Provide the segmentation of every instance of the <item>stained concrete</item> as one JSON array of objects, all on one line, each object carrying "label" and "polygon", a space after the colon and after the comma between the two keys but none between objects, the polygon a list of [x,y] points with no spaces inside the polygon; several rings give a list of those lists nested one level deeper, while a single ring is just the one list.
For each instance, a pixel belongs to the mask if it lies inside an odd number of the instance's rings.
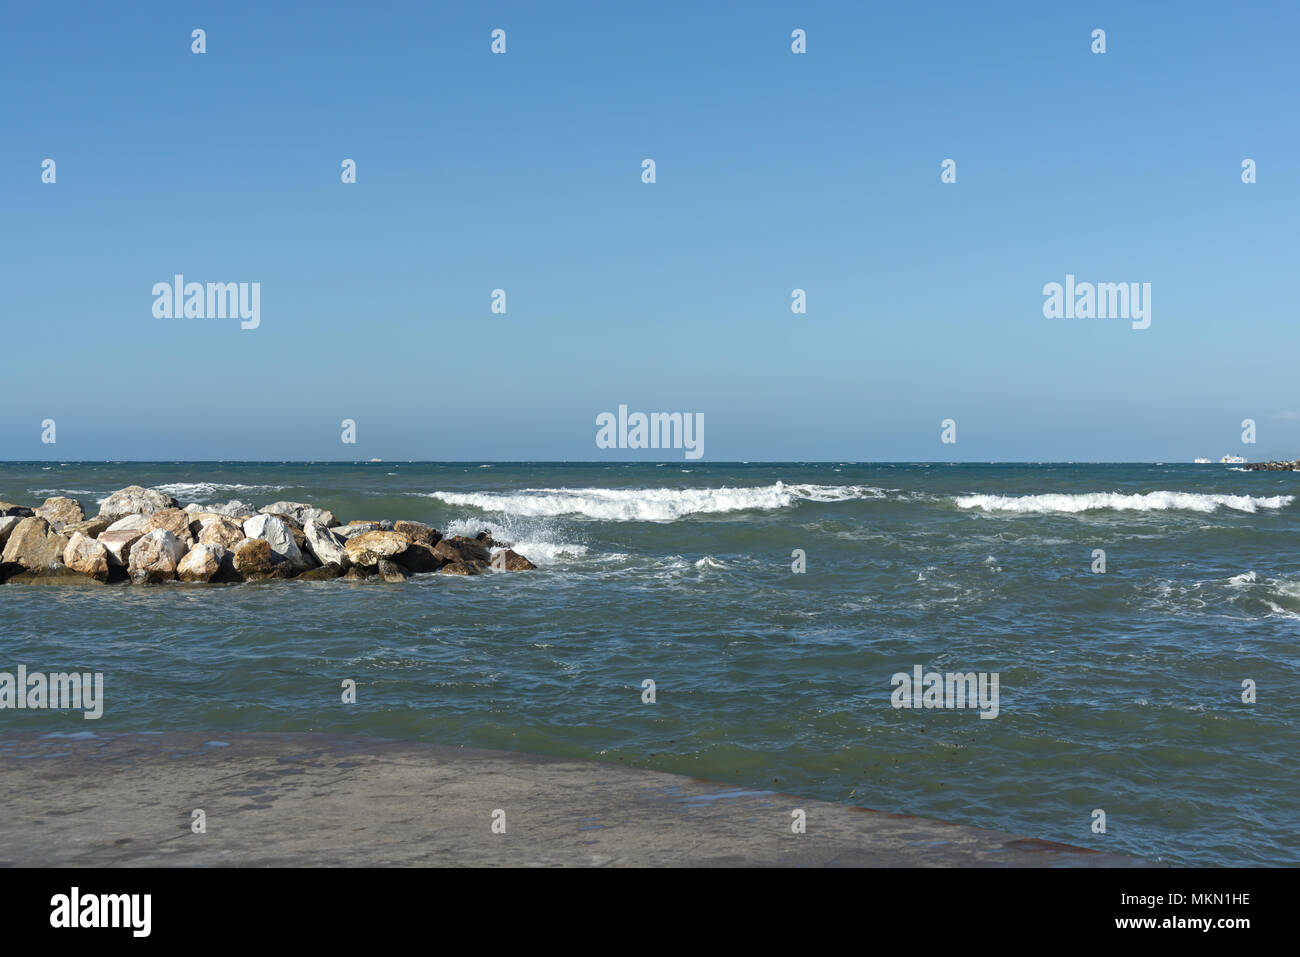
[{"label": "stained concrete", "polygon": [[[1160,867],[1154,862],[966,826],[753,790],[625,766],[541,756],[323,734],[170,734],[80,735],[17,734],[0,737],[0,864],[31,866],[1005,866]],[[806,811],[807,833],[791,833],[792,810]],[[206,812],[206,834],[191,831],[193,809]],[[505,834],[492,833],[493,811],[505,811]]]}]

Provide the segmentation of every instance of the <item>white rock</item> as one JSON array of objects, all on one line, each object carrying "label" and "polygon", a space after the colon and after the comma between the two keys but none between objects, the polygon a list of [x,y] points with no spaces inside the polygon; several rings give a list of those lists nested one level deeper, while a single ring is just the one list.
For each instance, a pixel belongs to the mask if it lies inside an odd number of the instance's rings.
[{"label": "white rock", "polygon": [[241,519],[255,516],[260,513],[254,505],[237,500],[233,500],[225,504],[209,506],[207,511]]},{"label": "white rock", "polygon": [[143,531],[136,529],[125,529],[116,531],[104,531],[97,539],[107,550],[109,564],[122,567],[128,567],[130,550],[134,543],[142,537]]},{"label": "white rock", "polygon": [[345,546],[345,538],[313,520],[309,520],[306,524],[304,530],[307,548],[322,565],[332,562],[345,569],[351,565]]},{"label": "white rock", "polygon": [[106,531],[110,532],[121,531],[138,531],[142,532],[146,531],[149,520],[149,515],[143,514],[130,514],[112,523]]},{"label": "white rock", "polygon": [[286,515],[292,518],[305,528],[308,521],[314,521],[327,529],[339,525],[338,521],[331,511],[302,503],[281,501],[261,508],[260,512],[264,514],[273,514]]},{"label": "white rock", "polygon": [[0,550],[1,552],[10,534],[22,519],[20,516],[4,516],[0,518]]},{"label": "white rock", "polygon": [[154,489],[148,489],[137,486],[131,486],[112,493],[101,505],[100,515],[114,520],[130,514],[147,514],[167,508],[177,507],[178,503],[172,496]]},{"label": "white rock", "polygon": [[356,535],[370,531],[379,530],[380,526],[376,523],[366,523],[351,525],[334,527],[330,531],[346,541],[346,540]]},{"label": "white rock", "polygon": [[277,560],[287,561],[296,569],[305,569],[308,564],[297,545],[289,526],[282,520],[270,515],[260,514],[248,519],[243,526],[245,535],[251,539],[261,538],[269,543],[273,554]]}]

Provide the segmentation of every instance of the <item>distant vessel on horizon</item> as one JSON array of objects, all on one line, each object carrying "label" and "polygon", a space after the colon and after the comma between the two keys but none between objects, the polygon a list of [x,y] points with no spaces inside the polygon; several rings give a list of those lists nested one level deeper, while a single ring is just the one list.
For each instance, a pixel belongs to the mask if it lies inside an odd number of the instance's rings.
[{"label": "distant vessel on horizon", "polygon": [[1243,456],[1225,455],[1220,459],[1220,464],[1247,464],[1247,459]]},{"label": "distant vessel on horizon", "polygon": [[1204,457],[1196,457],[1194,460],[1194,464],[1211,464],[1211,459]]}]

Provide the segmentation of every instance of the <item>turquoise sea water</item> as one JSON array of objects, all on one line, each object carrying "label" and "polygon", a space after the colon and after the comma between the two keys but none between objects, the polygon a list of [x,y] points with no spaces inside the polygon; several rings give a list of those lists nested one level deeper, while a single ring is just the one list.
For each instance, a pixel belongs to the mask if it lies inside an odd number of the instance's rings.
[{"label": "turquoise sea water", "polygon": [[[1184,864],[1295,864],[1300,857],[1300,738],[1294,692],[1300,678],[1300,475],[1186,465],[704,464],[0,463],[0,499],[32,505],[58,493],[79,499],[91,515],[109,492],[132,483],[165,488],[183,504],[290,499],[321,505],[348,519],[415,518],[452,533],[489,529],[541,566],[533,573],[418,577],[403,585],[357,582],[67,587],[0,585],[0,671],[103,671],[106,714],[96,723],[69,712],[0,711],[0,731],[330,731],[596,758],[997,829]],[[892,674],[924,670],[999,673],[999,716],[987,721],[975,710],[908,710],[891,707]],[[342,705],[340,683],[357,681],[358,703]],[[642,680],[656,681],[657,703],[642,704]],[[1107,812],[1107,834],[1091,832],[1095,808]],[[1258,685],[1257,703],[1241,702],[1244,679]],[[806,553],[806,573],[792,572],[793,550]],[[1094,549],[1106,551],[1106,572],[1093,573]]]}]

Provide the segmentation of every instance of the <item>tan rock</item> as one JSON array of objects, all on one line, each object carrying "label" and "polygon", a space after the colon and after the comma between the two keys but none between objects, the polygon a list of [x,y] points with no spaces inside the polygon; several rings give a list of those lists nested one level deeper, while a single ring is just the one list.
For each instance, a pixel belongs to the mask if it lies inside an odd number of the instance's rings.
[{"label": "tan rock", "polygon": [[156,528],[146,533],[133,544],[130,550],[128,565],[132,581],[138,584],[167,581],[175,578],[178,565],[188,550],[171,532],[164,528]]},{"label": "tan rock", "polygon": [[181,509],[177,508],[169,508],[154,512],[149,517],[144,530],[147,533],[157,529],[165,530],[174,536],[188,551],[194,545],[194,538],[189,526],[190,515]]},{"label": "tan rock", "polygon": [[357,565],[368,566],[376,566],[380,558],[391,558],[404,552],[411,543],[409,538],[404,534],[394,531],[374,530],[348,538],[346,544],[346,548],[350,561]]},{"label": "tan rock", "polygon": [[197,544],[182,558],[177,567],[177,576],[182,582],[210,582],[220,573],[227,549],[218,544]]},{"label": "tan rock", "polygon": [[96,516],[82,521],[64,526],[59,530],[70,537],[76,532],[80,532],[90,538],[96,538],[110,527],[110,521],[102,516]]},{"label": "tan rock", "polygon": [[86,518],[85,513],[80,503],[73,499],[59,496],[46,499],[43,504],[35,509],[35,515],[46,519],[55,531],[61,531],[65,526],[81,522]]},{"label": "tan rock", "polygon": [[49,524],[44,518],[34,516],[22,519],[12,530],[0,559],[2,563],[17,563],[28,569],[43,569],[56,564],[61,565],[63,554],[69,540],[66,536],[51,530]]},{"label": "tan rock", "polygon": [[63,555],[63,563],[71,570],[99,581],[107,581],[109,574],[108,552],[104,545],[80,532],[74,532],[65,549]]},{"label": "tan rock", "polygon": [[246,537],[240,520],[221,516],[204,525],[198,535],[198,543],[208,545],[219,545],[226,549],[232,549]]}]

